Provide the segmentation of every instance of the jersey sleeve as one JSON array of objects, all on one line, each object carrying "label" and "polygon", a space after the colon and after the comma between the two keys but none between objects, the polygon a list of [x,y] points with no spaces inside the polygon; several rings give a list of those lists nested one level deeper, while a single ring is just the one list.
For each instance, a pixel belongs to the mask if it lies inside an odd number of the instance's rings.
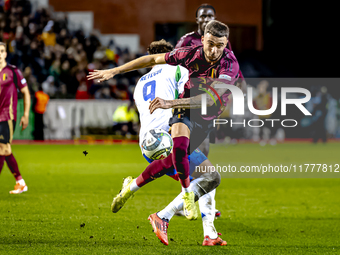
[{"label": "jersey sleeve", "polygon": [[239,77],[239,66],[238,62],[235,57],[233,57],[225,59],[221,65],[221,67],[219,70],[217,78],[225,83],[233,85],[237,80]]},{"label": "jersey sleeve", "polygon": [[25,78],[23,76],[21,72],[18,68],[15,68],[13,71],[13,72],[16,77],[14,77],[14,82],[16,78],[16,85],[19,89],[20,90],[26,86],[27,86],[27,82]]},{"label": "jersey sleeve", "polygon": [[[189,71],[185,68],[181,66],[177,66],[176,74],[176,78],[177,86],[178,95],[182,94],[184,92],[184,88],[185,84],[189,79]],[[178,99],[178,96],[177,97]]]},{"label": "jersey sleeve", "polygon": [[[243,74],[239,68],[239,77],[238,78],[242,80],[245,80]],[[232,47],[230,41],[228,41],[228,43],[227,48],[231,51],[232,51]]]},{"label": "jersey sleeve", "polygon": [[165,54],[165,60],[167,64],[172,65],[183,65],[185,61],[185,57],[187,56],[189,49],[186,47],[182,48],[179,48]]},{"label": "jersey sleeve", "polygon": [[188,43],[188,39],[187,41],[188,36],[186,35],[184,35],[184,37],[183,35],[177,43],[175,47],[176,49],[179,48],[187,46],[189,46]]}]

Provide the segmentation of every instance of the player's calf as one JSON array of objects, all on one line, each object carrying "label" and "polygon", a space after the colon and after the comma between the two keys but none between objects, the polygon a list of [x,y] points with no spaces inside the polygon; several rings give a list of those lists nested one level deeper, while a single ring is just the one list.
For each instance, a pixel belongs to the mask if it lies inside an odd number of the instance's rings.
[{"label": "player's calf", "polygon": [[190,141],[188,137],[182,136],[178,137],[173,138],[173,147],[172,158],[173,164],[179,175],[180,181],[183,187],[184,188],[188,188],[190,184],[190,178],[189,180],[190,171],[190,167],[187,153]]}]

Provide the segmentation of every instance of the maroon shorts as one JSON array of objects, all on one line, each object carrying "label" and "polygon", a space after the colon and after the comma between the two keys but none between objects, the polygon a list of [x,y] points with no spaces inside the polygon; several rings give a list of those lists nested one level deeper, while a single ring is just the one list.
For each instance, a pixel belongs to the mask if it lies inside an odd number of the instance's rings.
[{"label": "maroon shorts", "polygon": [[0,122],[0,143],[5,144],[11,143],[13,138],[13,135],[15,127],[16,121],[14,120],[7,120],[9,121],[4,121]]}]

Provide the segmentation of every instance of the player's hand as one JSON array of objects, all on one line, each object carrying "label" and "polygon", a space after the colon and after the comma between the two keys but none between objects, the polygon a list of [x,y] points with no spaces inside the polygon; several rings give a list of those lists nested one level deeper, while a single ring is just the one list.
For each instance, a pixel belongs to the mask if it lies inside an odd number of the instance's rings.
[{"label": "player's hand", "polygon": [[22,127],[22,131],[26,129],[28,125],[29,121],[28,116],[24,116],[26,115],[22,116],[21,120],[20,121],[20,126]]},{"label": "player's hand", "polygon": [[94,70],[93,72],[89,72],[89,75],[87,77],[88,80],[98,79],[99,82],[102,82],[108,80],[112,78],[117,74],[119,73],[118,69],[116,68],[112,68],[114,69],[102,70]]},{"label": "player's hand", "polygon": [[155,98],[155,99],[150,102],[149,108],[151,115],[156,109],[160,108],[163,109],[167,109],[172,108],[172,105],[170,101],[169,100],[165,100],[158,97]]}]

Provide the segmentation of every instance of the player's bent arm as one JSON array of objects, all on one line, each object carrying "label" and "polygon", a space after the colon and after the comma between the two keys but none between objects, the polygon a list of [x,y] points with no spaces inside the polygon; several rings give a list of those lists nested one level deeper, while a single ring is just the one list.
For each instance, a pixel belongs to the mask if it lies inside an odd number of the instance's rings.
[{"label": "player's bent arm", "polygon": [[22,130],[26,129],[27,125],[28,127],[29,119],[29,113],[31,101],[30,95],[29,91],[28,86],[26,86],[21,89],[21,93],[23,93],[24,97],[23,96],[24,102],[24,113],[22,117],[20,122],[20,126],[22,126]]},{"label": "player's bent arm", "polygon": [[138,69],[149,67],[151,67],[158,64],[164,64],[166,63],[165,58],[165,53],[161,54],[155,54],[141,57],[131,61],[119,67],[106,70],[94,70],[94,72],[90,72],[88,76],[86,77],[90,80],[95,79],[99,79],[100,82],[103,81],[113,78],[115,75],[124,73],[132,71]]},{"label": "player's bent arm", "polygon": [[[165,100],[157,97],[151,102],[149,107],[151,114],[157,109],[160,108],[164,109],[175,108],[196,109],[201,107],[202,94],[196,96],[188,98],[177,99],[173,100]],[[206,97],[207,99],[207,106],[209,107],[214,106],[215,102],[219,100],[218,96],[220,97],[229,89],[225,88],[215,88],[213,87],[217,84],[222,83],[221,81],[215,81],[209,86],[212,87],[214,91],[210,89],[207,90],[207,92],[210,96]]]}]

